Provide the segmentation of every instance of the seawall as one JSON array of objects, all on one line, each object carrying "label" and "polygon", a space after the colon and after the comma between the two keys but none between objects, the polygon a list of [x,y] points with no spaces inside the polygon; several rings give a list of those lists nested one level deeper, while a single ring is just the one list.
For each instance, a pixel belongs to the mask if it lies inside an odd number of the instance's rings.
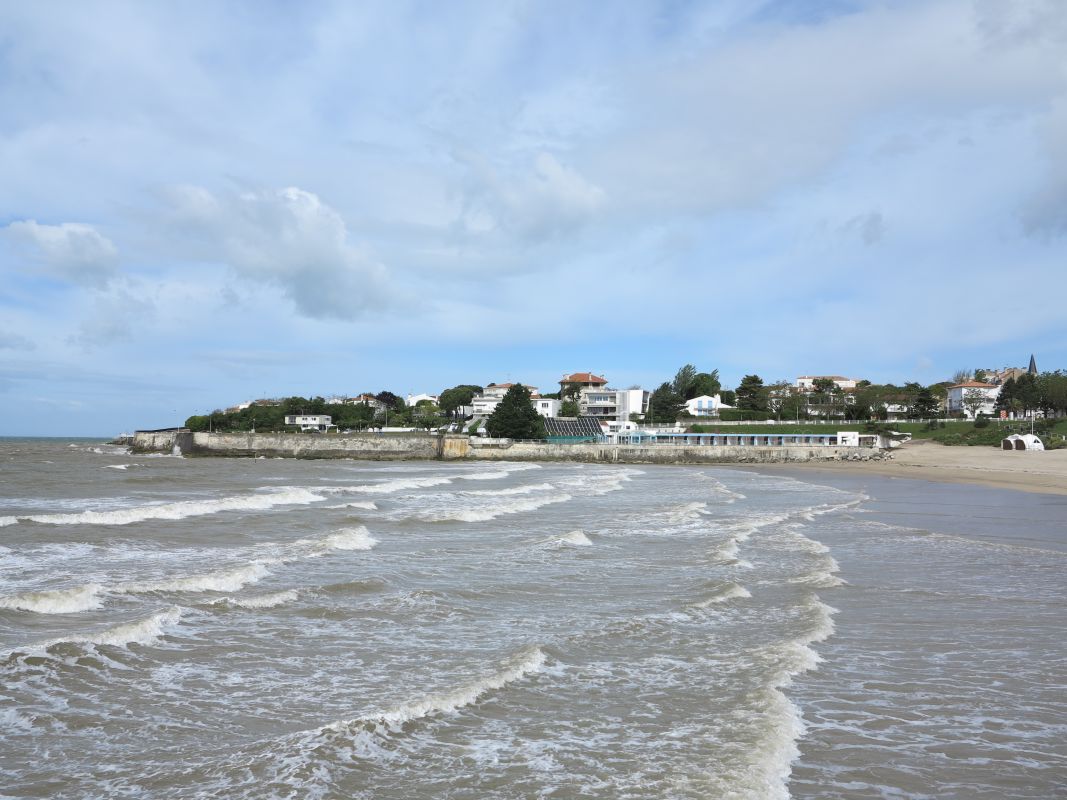
[{"label": "seawall", "polygon": [[171,452],[176,444],[185,456],[246,457],[278,457],[316,459],[411,460],[491,460],[653,464],[779,463],[818,461],[869,460],[889,457],[887,453],[866,447],[822,446],[620,445],[592,443],[556,444],[502,440],[486,440],[459,434],[394,436],[369,433],[346,435],[321,435],[290,433],[192,433],[186,430],[137,431],[132,446],[133,452]]}]

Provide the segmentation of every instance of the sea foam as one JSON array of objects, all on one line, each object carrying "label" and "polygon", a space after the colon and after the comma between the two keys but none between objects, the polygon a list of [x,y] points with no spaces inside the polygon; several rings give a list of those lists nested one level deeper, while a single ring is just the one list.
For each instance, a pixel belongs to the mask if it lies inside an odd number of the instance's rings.
[{"label": "sea foam", "polygon": [[279,505],[305,505],[325,499],[322,495],[302,488],[288,487],[249,495],[235,496],[206,500],[192,500],[132,507],[107,511],[86,511],[70,514],[44,514],[10,517],[0,517],[0,526],[29,521],[57,525],[80,524],[107,525],[126,525],[153,519],[166,520],[178,520],[195,516],[208,515],[226,511],[258,511],[267,510]]},{"label": "sea foam", "polygon": [[43,614],[65,614],[97,609],[102,606],[99,596],[101,587],[96,584],[87,584],[66,589],[26,592],[0,598],[0,608],[20,610]]}]

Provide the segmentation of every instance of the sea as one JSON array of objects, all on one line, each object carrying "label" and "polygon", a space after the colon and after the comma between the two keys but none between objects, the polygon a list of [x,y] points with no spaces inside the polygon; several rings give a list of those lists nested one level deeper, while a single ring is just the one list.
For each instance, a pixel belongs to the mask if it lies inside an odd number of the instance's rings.
[{"label": "sea", "polygon": [[4,439],[0,441],[0,798],[1055,798],[1067,795],[1067,497],[807,470],[555,463],[322,461],[130,455],[124,448],[86,439]]}]

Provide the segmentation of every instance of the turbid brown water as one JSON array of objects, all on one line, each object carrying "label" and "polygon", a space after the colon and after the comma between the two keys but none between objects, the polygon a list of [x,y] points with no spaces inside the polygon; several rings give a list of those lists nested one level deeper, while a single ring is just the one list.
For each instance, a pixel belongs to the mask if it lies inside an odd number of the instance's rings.
[{"label": "turbid brown water", "polygon": [[1021,495],[873,478],[832,488],[812,479],[711,468],[506,464],[402,464],[129,457],[117,448],[82,441],[0,441],[0,797],[636,798],[933,797],[1056,797],[1065,788],[1065,537],[1062,497],[1013,506]]}]

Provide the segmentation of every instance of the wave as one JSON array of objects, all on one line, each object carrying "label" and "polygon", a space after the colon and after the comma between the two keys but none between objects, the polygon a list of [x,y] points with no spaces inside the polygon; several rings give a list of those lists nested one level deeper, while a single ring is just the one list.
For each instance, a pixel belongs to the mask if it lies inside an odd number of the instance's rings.
[{"label": "wave", "polygon": [[681,522],[698,520],[707,510],[707,502],[689,502],[668,510],[668,516],[672,522]]},{"label": "wave", "polygon": [[470,490],[461,492],[462,496],[483,497],[523,495],[530,494],[541,491],[550,491],[555,488],[552,484],[545,483],[489,490]]},{"label": "wave", "polygon": [[132,467],[139,467],[143,465],[132,463],[130,464],[119,464],[105,465],[104,469],[105,468],[120,470],[126,470]]},{"label": "wave", "polygon": [[19,610],[43,614],[57,614],[74,613],[102,608],[99,596],[101,588],[98,584],[86,584],[66,589],[28,592],[0,598],[0,608]]},{"label": "wave", "polygon": [[44,650],[63,644],[80,644],[122,646],[133,644],[150,645],[163,635],[167,629],[178,624],[182,614],[181,609],[177,606],[170,607],[143,619],[121,624],[92,633],[80,634],[73,634],[31,645],[29,649],[33,651]]},{"label": "wave", "polygon": [[574,546],[592,546],[592,542],[582,530],[574,530],[562,536],[557,541],[563,544]]},{"label": "wave", "polygon": [[452,521],[473,522],[478,522],[491,520],[503,515],[532,511],[547,505],[567,502],[574,498],[568,494],[556,494],[532,498],[520,499],[495,504],[490,508],[469,508],[447,509],[423,512],[417,515],[419,519],[434,522]]},{"label": "wave", "polygon": [[439,476],[424,478],[407,478],[390,480],[374,484],[361,484],[357,485],[319,488],[313,490],[317,492],[332,493],[357,493],[390,494],[411,489],[426,488],[452,483],[452,478]]},{"label": "wave", "polygon": [[155,581],[127,583],[115,587],[109,591],[121,594],[133,594],[174,591],[181,592],[232,591],[238,590],[249,584],[255,583],[270,574],[264,563],[256,562],[239,567],[179,578]]},{"label": "wave", "polygon": [[217,604],[224,604],[240,608],[251,609],[263,609],[272,608],[292,602],[297,599],[299,594],[298,590],[293,589],[273,593],[244,598],[227,597],[213,602]]},{"label": "wave", "polygon": [[369,550],[378,544],[378,540],[373,538],[364,526],[340,529],[319,539],[308,539],[298,540],[294,545],[308,548],[307,555],[313,556],[321,555],[331,550]]},{"label": "wave", "polygon": [[538,646],[530,646],[520,651],[508,661],[503,668],[468,684],[446,692],[431,694],[419,699],[398,705],[377,714],[331,723],[312,731],[311,735],[337,733],[347,736],[363,733],[384,733],[389,730],[396,730],[403,724],[431,716],[449,713],[475,703],[483,696],[540,671],[548,659]]},{"label": "wave", "polygon": [[377,510],[378,506],[372,501],[355,501],[351,502],[327,506],[324,508],[331,509],[343,509],[347,508],[367,510]]},{"label": "wave", "polygon": [[347,595],[348,594],[361,594],[377,592],[383,590],[388,586],[387,582],[381,579],[373,578],[367,579],[360,579],[331,584],[320,587],[319,591],[329,594]]},{"label": "wave", "polygon": [[29,521],[47,524],[62,525],[69,524],[124,525],[155,519],[166,520],[175,520],[230,511],[258,511],[267,510],[279,505],[305,505],[325,499],[322,495],[302,488],[285,487],[255,494],[225,497],[209,500],[192,500],[132,507],[107,511],[86,511],[70,514],[56,513],[9,517],[0,517],[0,526]]},{"label": "wave", "polygon": [[698,475],[711,485],[712,490],[724,497],[726,503],[733,503],[739,500],[746,499],[747,496],[739,492],[730,489],[717,478],[706,473],[698,473]]},{"label": "wave", "polygon": [[706,598],[700,601],[694,603],[689,607],[703,609],[735,599],[745,599],[751,597],[751,593],[744,587],[736,583],[730,582],[719,588]]}]

